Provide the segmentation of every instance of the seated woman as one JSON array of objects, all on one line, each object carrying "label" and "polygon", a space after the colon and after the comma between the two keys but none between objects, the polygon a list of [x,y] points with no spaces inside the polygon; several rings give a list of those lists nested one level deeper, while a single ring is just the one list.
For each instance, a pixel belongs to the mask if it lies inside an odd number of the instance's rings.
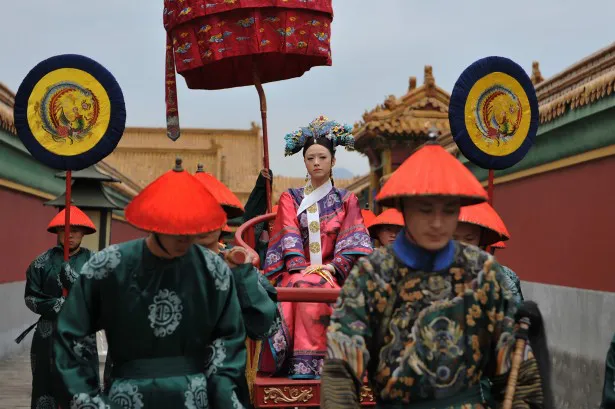
[{"label": "seated woman", "polygon": [[[371,241],[364,224],[357,197],[353,193],[333,187],[331,171],[335,163],[335,148],[342,145],[351,150],[354,142],[350,126],[342,125],[321,116],[304,128],[286,136],[286,156],[302,151],[308,174],[305,188],[290,189],[281,195],[265,263],[265,275],[281,287],[322,288],[338,288],[342,285],[358,257],[370,254],[372,250]],[[289,374],[292,378],[313,379],[320,376],[322,363],[326,350],[325,332],[331,310],[330,305],[319,303],[292,303],[284,302],[279,305],[282,316],[282,327],[269,341],[269,347],[264,346],[261,358],[261,371]]]},{"label": "seated woman", "polygon": [[368,229],[371,237],[379,242],[381,246],[386,246],[393,243],[404,225],[403,215],[398,209],[388,209],[376,217],[372,222],[367,224]]},{"label": "seated woman", "polygon": [[[486,203],[476,205],[462,207],[459,216],[457,228],[453,236],[455,240],[460,241],[480,247],[484,250],[488,247],[501,242],[508,240],[510,236],[503,221],[493,207]],[[510,268],[502,265],[504,276],[516,302],[524,301],[519,278]]]}]

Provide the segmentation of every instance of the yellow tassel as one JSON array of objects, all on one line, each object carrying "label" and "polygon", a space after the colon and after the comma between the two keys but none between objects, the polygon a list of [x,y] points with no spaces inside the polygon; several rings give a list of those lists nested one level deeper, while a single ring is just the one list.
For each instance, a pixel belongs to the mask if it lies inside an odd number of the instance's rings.
[{"label": "yellow tassel", "polygon": [[255,397],[254,392],[254,387],[257,374],[258,370],[260,353],[262,341],[257,341],[247,338],[246,341],[246,349],[247,353],[246,366],[246,378],[249,390],[251,403],[254,404]]}]

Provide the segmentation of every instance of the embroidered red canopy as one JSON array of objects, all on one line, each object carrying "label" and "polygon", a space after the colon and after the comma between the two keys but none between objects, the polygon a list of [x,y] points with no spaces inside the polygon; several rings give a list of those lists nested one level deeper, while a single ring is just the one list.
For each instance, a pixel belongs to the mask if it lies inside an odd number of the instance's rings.
[{"label": "embroidered red canopy", "polygon": [[333,13],[331,0],[187,0],[181,1],[165,0],[163,14],[164,26],[167,32],[167,120],[171,139],[179,137],[177,126],[177,97],[175,85],[175,70],[185,78],[188,88],[212,90],[259,84],[299,77],[313,67],[331,65],[330,38]]}]

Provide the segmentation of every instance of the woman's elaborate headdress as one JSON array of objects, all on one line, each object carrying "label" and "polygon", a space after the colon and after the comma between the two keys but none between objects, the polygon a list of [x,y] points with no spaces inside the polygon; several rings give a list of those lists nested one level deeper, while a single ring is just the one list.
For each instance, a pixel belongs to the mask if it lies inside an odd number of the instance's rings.
[{"label": "woman's elaborate headdress", "polygon": [[354,138],[352,134],[352,126],[341,124],[335,121],[329,119],[325,116],[321,115],[310,123],[307,127],[303,127],[292,133],[285,135],[285,156],[293,155],[303,149],[307,142],[312,138],[315,142],[320,138],[326,137],[331,143],[333,150],[338,146],[343,146],[348,150],[353,150],[354,146]]}]

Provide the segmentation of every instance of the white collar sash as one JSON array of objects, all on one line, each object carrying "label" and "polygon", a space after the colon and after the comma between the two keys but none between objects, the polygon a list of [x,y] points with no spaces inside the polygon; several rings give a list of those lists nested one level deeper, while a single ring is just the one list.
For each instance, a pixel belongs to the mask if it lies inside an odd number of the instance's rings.
[{"label": "white collar sash", "polygon": [[325,197],[333,188],[331,181],[328,181],[317,189],[313,189],[310,181],[306,186],[304,192],[304,198],[301,203],[297,212],[298,217],[303,211],[307,210],[307,220],[309,236],[309,259],[310,265],[322,265],[322,247],[320,229],[320,216],[319,212],[318,201]]},{"label": "white collar sash", "polygon": [[309,180],[304,190],[304,197],[297,211],[297,217],[303,212],[323,198],[332,190],[333,186],[329,179],[327,182],[316,189],[313,188]]}]

